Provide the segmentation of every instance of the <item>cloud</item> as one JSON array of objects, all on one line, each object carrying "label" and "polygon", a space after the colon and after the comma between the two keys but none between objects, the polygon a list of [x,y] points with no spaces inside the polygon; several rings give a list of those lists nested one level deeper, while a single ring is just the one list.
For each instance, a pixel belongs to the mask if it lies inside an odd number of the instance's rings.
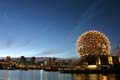
[{"label": "cloud", "polygon": [[35,54],[38,56],[43,56],[41,55],[45,56],[56,55],[58,55],[64,52],[63,50],[57,49],[50,49],[52,50],[48,50]]},{"label": "cloud", "polygon": [[46,57],[53,57],[66,58],[72,58],[70,59],[75,58],[78,57],[76,56],[78,55],[71,50],[67,50],[55,49],[50,49],[48,50],[43,51],[39,53],[38,53],[35,55],[33,56]]},{"label": "cloud", "polygon": [[14,41],[12,40],[4,40],[6,41],[1,41],[0,44],[0,49],[6,49],[10,48],[14,45]]},{"label": "cloud", "polygon": [[24,40],[26,41],[16,42],[16,47],[23,47],[27,46],[31,44],[31,40]]},{"label": "cloud", "polygon": [[30,43],[31,45],[31,41],[25,41],[27,40],[23,41],[19,41],[10,39],[6,40],[2,41],[4,40],[0,40],[0,49],[5,49],[18,48],[24,47],[29,45]]}]

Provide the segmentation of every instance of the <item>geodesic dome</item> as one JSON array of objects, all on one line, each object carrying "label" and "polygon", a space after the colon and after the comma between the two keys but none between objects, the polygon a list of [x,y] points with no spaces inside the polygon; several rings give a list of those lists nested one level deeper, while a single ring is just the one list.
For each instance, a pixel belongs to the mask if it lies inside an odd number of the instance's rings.
[{"label": "geodesic dome", "polygon": [[94,30],[92,30],[84,32],[82,35],[81,34],[77,40],[76,45],[76,49],[78,54],[82,56],[84,55],[93,54],[109,54],[110,52],[110,42],[107,36],[104,34],[98,31]]}]

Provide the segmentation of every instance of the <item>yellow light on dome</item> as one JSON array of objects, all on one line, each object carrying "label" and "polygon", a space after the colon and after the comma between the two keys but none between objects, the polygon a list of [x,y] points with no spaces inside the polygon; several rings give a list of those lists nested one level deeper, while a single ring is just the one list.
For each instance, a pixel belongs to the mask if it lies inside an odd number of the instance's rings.
[{"label": "yellow light on dome", "polygon": [[98,31],[94,30],[89,30],[91,31],[87,31],[85,32],[80,36],[79,37],[77,40],[76,45],[76,50],[79,55],[94,54],[103,54],[101,53],[105,54],[109,54],[110,52],[110,42],[108,38],[106,37],[108,36],[104,36],[106,35]]}]

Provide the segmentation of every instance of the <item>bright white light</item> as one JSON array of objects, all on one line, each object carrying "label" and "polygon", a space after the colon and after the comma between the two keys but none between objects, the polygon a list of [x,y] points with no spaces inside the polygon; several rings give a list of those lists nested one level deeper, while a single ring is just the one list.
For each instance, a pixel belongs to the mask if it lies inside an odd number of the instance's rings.
[{"label": "bright white light", "polygon": [[88,65],[88,67],[86,68],[91,69],[96,69],[97,67],[97,65]]}]

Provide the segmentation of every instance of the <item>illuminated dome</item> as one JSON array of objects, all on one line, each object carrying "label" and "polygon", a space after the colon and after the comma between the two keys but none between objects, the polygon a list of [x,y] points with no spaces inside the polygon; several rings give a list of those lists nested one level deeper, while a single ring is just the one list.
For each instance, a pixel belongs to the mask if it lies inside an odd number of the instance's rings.
[{"label": "illuminated dome", "polygon": [[88,31],[84,33],[77,39],[76,46],[77,53],[82,56],[92,54],[109,54],[110,52],[110,42],[108,38],[102,33],[98,31],[93,30],[89,30],[91,31]]}]

